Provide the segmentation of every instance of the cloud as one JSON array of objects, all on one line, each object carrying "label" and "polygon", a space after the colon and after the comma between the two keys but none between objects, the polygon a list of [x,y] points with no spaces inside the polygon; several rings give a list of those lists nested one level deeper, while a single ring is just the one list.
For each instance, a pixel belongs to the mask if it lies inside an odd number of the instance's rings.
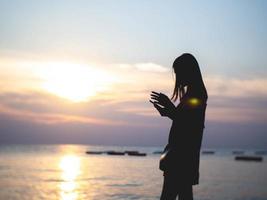
[{"label": "cloud", "polygon": [[206,76],[204,79],[206,83],[208,91],[210,95],[224,96],[233,97],[238,97],[257,96],[263,96],[267,97],[267,78],[242,79],[234,78],[223,77],[214,75],[209,75],[211,76]]},{"label": "cloud", "polygon": [[[118,126],[127,124],[127,121],[107,119],[104,117],[91,116],[87,113],[86,115],[80,111],[82,109],[86,109],[84,105],[77,104],[47,93],[28,91],[29,92],[11,93],[1,93],[0,96],[1,99],[0,104],[0,113],[9,117],[26,121],[48,124],[76,123],[86,124],[105,125]],[[86,105],[88,110],[93,105]]]},{"label": "cloud", "polygon": [[136,69],[143,71],[154,72],[166,72],[171,71],[165,67],[162,66],[154,63],[138,63],[134,65]]},{"label": "cloud", "polygon": [[103,125],[116,126],[120,126],[127,125],[127,122],[113,120],[103,119],[104,118],[98,119],[99,118],[90,117],[75,115],[64,114],[52,113],[37,113],[29,111],[22,110],[18,110],[4,107],[0,104],[0,114],[5,115],[17,120],[27,121],[35,123],[48,124],[64,124],[73,123],[86,124]]},{"label": "cloud", "polygon": [[[39,70],[34,67],[45,67],[44,63],[20,61],[12,62],[9,60],[4,60],[0,65],[3,72],[0,83],[1,87],[0,94],[0,103],[2,107],[2,112],[5,112],[16,117],[23,116],[23,111],[29,116],[29,120],[36,120],[36,115],[41,115],[39,122],[50,123],[69,123],[73,122],[103,124],[134,124],[137,126],[147,126],[152,118],[158,114],[148,101],[150,92],[154,90],[165,93],[170,96],[174,85],[174,80],[170,69],[155,63],[149,62],[130,64],[120,64],[100,65],[99,67],[112,77],[113,81],[107,90],[98,92],[95,96],[90,97],[88,101],[75,104],[65,99],[51,94],[39,87],[41,85],[38,77],[34,77],[35,73],[31,74],[33,67],[35,72]],[[263,121],[267,118],[264,112],[265,104],[258,101],[260,99],[267,100],[267,78],[242,79],[225,77],[216,75],[206,75],[204,79],[209,94],[207,114],[207,119],[214,121],[236,122],[240,121],[244,122]]]},{"label": "cloud", "polygon": [[[6,128],[2,128],[2,134],[8,142],[16,141],[20,141],[24,138],[41,138],[35,140],[53,142],[55,137],[62,142],[71,141],[84,142],[88,138],[95,138],[92,141],[103,143],[103,137],[106,143],[122,141],[124,144],[133,142],[137,145],[141,138],[151,145],[151,138],[153,138],[155,144],[159,144],[167,138],[168,131],[171,124],[171,120],[160,117],[149,101],[149,95],[152,90],[165,93],[170,96],[174,85],[174,80],[171,71],[165,71],[165,67],[147,62],[149,63],[101,65],[101,69],[106,71],[114,79],[108,90],[101,91],[84,102],[75,103],[44,90],[40,88],[40,80],[32,74],[30,68],[18,68],[17,72],[12,74],[12,70],[6,71],[4,67],[0,66],[4,73],[0,75],[3,79],[0,79],[0,123]],[[265,87],[267,84],[267,78],[247,79],[232,78],[215,75],[208,75],[204,77],[209,96],[206,117],[206,130],[209,134],[208,138],[214,138],[213,133],[219,133],[220,137],[230,133],[231,137],[235,135],[238,131],[237,129],[243,125],[247,127],[255,127],[257,123],[261,127],[254,130],[261,136],[263,131],[266,127],[267,115],[265,111],[267,107],[267,93]],[[252,128],[238,130],[244,132],[244,137],[251,134]],[[62,139],[62,134],[69,135],[69,140]],[[24,126],[24,135],[20,136],[20,133]],[[42,136],[38,135],[39,130],[43,133]],[[13,131],[17,133],[8,134]],[[16,69],[15,64],[12,69]]]},{"label": "cloud", "polygon": [[267,112],[266,114],[265,110],[252,108],[235,108],[231,106],[227,105],[224,107],[220,107],[216,108],[216,107],[207,108],[206,119],[210,121],[227,122],[235,123],[238,122],[248,122],[252,123],[254,122],[261,123],[265,123],[267,120]]},{"label": "cloud", "polygon": [[154,116],[152,117],[156,116],[156,113],[152,107],[149,108],[143,107],[144,108],[140,107],[130,107],[126,108],[122,108],[117,111],[124,112],[130,114],[134,114],[139,115],[151,117]]},{"label": "cloud", "polygon": [[141,63],[131,64],[122,63],[120,64],[113,64],[112,66],[118,67],[122,69],[130,70],[131,69],[135,69],[140,71],[151,72],[167,72],[171,71],[171,70],[161,65],[155,63],[149,62],[145,63]]},{"label": "cloud", "polygon": [[204,78],[209,95],[208,104],[206,118],[211,121],[224,122],[236,122],[259,123],[259,122],[263,123],[267,121],[267,113],[263,111],[267,109],[267,90],[265,86],[267,85],[267,79],[260,78],[256,79],[244,79],[232,78],[217,76],[208,76]]},{"label": "cloud", "polygon": [[[150,104],[150,108],[143,108],[143,110],[139,108],[138,111],[131,109],[131,106],[144,106],[144,102],[133,101],[115,102],[111,103],[109,100],[101,99],[94,99],[88,102],[78,103],[73,103],[53,95],[46,93],[30,92],[32,93],[8,93],[0,94],[1,101],[0,102],[0,112],[2,116],[6,116],[10,119],[26,121],[34,123],[48,124],[58,124],[56,125],[65,124],[91,124],[97,126],[113,126],[144,127],[154,127],[159,126],[159,123],[149,123],[154,120],[151,116],[151,114],[147,115],[147,112],[152,113],[153,109]],[[153,116],[156,116],[155,111]]]}]

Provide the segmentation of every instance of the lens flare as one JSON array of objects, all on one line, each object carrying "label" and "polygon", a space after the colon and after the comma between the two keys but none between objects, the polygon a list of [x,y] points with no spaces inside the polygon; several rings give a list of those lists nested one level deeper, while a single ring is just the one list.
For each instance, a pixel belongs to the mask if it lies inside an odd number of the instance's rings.
[{"label": "lens flare", "polygon": [[195,107],[200,105],[201,104],[201,100],[197,98],[190,98],[188,99],[188,103],[191,107]]}]

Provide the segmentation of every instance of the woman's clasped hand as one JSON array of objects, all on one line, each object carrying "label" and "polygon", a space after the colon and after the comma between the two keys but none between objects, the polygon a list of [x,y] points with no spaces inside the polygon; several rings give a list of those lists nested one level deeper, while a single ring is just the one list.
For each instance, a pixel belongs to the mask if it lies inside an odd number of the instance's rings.
[{"label": "woman's clasped hand", "polygon": [[165,94],[152,91],[150,95],[150,101],[158,111],[159,112],[161,116],[165,116],[170,117],[172,116],[175,110],[175,106],[171,101]]}]

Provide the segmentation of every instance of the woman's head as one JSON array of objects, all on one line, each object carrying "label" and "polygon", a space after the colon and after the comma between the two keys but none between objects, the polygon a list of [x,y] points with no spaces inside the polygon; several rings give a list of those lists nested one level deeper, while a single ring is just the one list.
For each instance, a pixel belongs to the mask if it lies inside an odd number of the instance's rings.
[{"label": "woman's head", "polygon": [[183,54],[177,58],[175,60],[173,64],[173,68],[175,75],[175,85],[172,97],[171,99],[175,101],[179,98],[180,98],[184,95],[185,91],[184,87],[186,86],[193,87],[202,86],[203,84],[202,78],[199,66],[197,61],[194,56],[188,53]]}]

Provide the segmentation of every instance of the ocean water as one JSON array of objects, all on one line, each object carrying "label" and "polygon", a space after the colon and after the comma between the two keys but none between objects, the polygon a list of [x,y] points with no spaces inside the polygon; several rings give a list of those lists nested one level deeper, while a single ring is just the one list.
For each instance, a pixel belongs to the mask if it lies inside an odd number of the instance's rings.
[{"label": "ocean water", "polygon": [[[59,145],[2,145],[0,148],[0,200],[33,200],[37,199],[54,200],[92,200],[96,199],[113,200],[150,200],[159,199],[163,180],[162,172],[158,168],[159,155],[151,153],[158,150],[162,150],[162,147],[128,147],[106,146]],[[263,162],[249,162],[235,161],[230,149],[220,149],[213,155],[201,155],[200,170],[200,184],[194,187],[194,196],[196,200],[267,200],[267,156],[263,156],[264,158]],[[99,155],[88,155],[84,153],[88,150],[136,150],[149,154],[145,157]],[[253,155],[253,150],[247,150],[245,153]]]}]

